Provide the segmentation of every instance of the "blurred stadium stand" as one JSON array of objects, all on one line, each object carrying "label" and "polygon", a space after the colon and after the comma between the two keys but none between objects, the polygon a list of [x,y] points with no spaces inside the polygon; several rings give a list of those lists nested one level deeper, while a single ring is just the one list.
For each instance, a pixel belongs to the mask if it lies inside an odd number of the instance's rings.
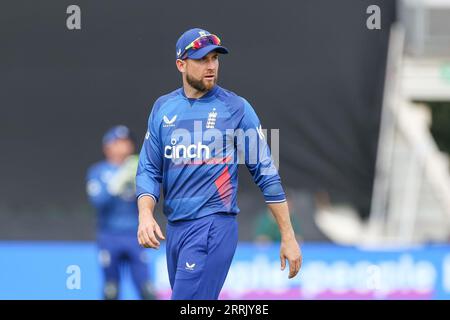
[{"label": "blurred stadium stand", "polygon": [[390,43],[384,98],[383,113],[380,134],[377,169],[372,205],[371,222],[371,231],[380,233],[372,241],[376,242],[385,241],[401,243],[447,242],[450,237],[450,171],[448,155],[440,151],[430,132],[431,120],[431,111],[415,101],[450,101],[450,78],[443,73],[450,58],[450,3],[445,1],[429,0],[414,1],[404,0],[399,2],[399,11],[400,23],[393,28]]},{"label": "blurred stadium stand", "polygon": [[[376,246],[385,243],[404,245],[414,243],[447,242],[450,238],[450,170],[448,154],[440,150],[430,131],[431,123],[431,112],[424,103],[418,102],[443,101],[450,102],[450,78],[449,73],[450,51],[450,2],[438,0],[401,0],[397,2],[399,21],[391,29],[382,112],[377,157],[377,164],[371,203],[371,212],[369,221],[362,221],[351,207],[322,210],[318,215],[319,224],[335,242],[345,244],[369,243]],[[338,224],[342,228],[333,228]]]}]

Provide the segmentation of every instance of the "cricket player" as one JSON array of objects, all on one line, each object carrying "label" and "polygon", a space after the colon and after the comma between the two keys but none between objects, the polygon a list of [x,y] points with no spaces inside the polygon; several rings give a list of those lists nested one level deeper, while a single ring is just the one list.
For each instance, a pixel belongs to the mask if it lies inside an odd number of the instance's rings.
[{"label": "cricket player", "polygon": [[99,249],[99,258],[104,276],[103,298],[109,300],[117,299],[119,293],[120,273],[123,265],[128,264],[133,281],[142,299],[154,299],[155,297],[149,281],[148,270],[144,249],[140,247],[136,240],[135,234],[138,223],[138,213],[135,195],[135,177],[137,166],[137,156],[133,155],[135,147],[129,129],[124,126],[116,126],[107,131],[103,138],[103,149],[106,159],[90,167],[87,174],[87,191],[90,201],[97,210],[97,241]]},{"label": "cricket player", "polygon": [[274,164],[257,115],[247,100],[217,85],[219,66],[219,54],[225,54],[229,51],[222,46],[219,37],[203,29],[193,28],[181,35],[176,44],[176,65],[182,76],[182,87],[157,99],[153,106],[148,122],[148,128],[140,154],[136,180],[139,215],[138,240],[142,246],[157,249],[165,238],[154,216],[155,204],[160,200],[160,184],[162,184],[164,200],[164,213],[168,218],[166,248],[167,264],[173,299],[218,299],[236,249],[238,238],[238,229],[236,217],[239,211],[237,204],[238,163],[245,163],[255,182],[261,190],[266,202],[277,222],[281,235],[281,247],[280,251],[281,269],[289,262],[289,278],[295,277],[301,267],[302,257],[291,223],[285,195],[277,170]]}]

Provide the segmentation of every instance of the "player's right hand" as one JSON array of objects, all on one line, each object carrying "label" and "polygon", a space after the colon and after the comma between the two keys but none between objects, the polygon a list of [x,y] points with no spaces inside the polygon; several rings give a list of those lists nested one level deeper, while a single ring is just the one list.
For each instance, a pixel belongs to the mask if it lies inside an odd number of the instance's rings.
[{"label": "player's right hand", "polygon": [[157,222],[153,217],[147,216],[144,218],[140,215],[138,231],[137,234],[139,244],[143,247],[148,248],[159,249],[160,243],[157,238],[164,240],[165,238]]}]

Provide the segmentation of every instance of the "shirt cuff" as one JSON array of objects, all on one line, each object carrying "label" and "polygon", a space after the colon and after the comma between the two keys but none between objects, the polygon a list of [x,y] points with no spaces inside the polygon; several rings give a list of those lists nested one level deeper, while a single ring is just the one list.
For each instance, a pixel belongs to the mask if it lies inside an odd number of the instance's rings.
[{"label": "shirt cuff", "polygon": [[143,193],[141,194],[137,197],[137,201],[138,200],[142,197],[145,196],[149,196],[153,198],[156,204],[158,202],[157,198],[152,194],[148,193]]},{"label": "shirt cuff", "polygon": [[286,202],[286,199],[285,198],[281,200],[265,200],[266,203],[279,203]]}]

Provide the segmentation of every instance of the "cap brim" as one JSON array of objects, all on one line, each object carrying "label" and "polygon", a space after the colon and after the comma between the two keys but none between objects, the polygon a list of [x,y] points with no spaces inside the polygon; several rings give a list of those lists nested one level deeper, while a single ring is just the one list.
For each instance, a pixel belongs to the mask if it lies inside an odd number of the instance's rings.
[{"label": "cap brim", "polygon": [[187,58],[194,59],[200,59],[212,51],[217,51],[217,52],[222,54],[226,54],[229,52],[228,49],[222,46],[214,45],[210,45],[203,48],[196,50],[191,50],[191,52],[188,52]]}]

